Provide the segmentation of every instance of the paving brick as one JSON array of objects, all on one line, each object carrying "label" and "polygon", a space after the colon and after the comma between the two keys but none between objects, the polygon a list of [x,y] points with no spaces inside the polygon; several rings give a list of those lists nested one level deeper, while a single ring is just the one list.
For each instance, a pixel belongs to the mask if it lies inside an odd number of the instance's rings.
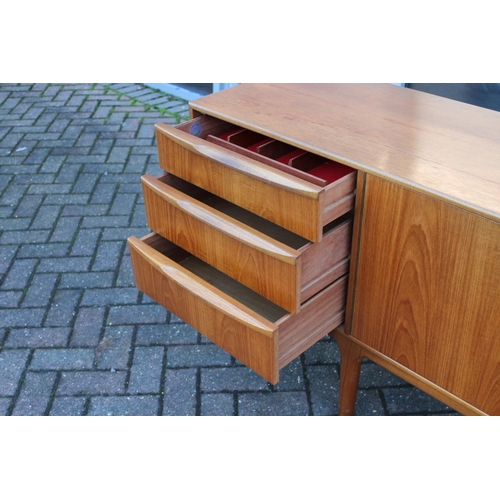
[{"label": "paving brick", "polygon": [[59,289],[72,288],[77,288],[81,289],[92,288],[102,288],[111,287],[114,279],[114,272],[84,272],[80,273],[65,273],[61,276],[61,280],[59,284]]},{"label": "paving brick", "polygon": [[118,271],[118,275],[116,279],[116,286],[122,287],[135,286],[134,274],[132,269],[132,265],[130,261],[130,257],[127,255],[122,258],[122,262]]},{"label": "paving brick", "polygon": [[28,372],[26,376],[13,410],[13,415],[36,416],[40,416],[45,414],[54,385],[56,377],[56,373],[32,373]]},{"label": "paving brick", "polygon": [[27,309],[4,309],[0,317],[0,327],[34,327],[41,326],[45,313],[45,309],[41,308],[29,308]]},{"label": "paving brick", "polygon": [[6,148],[12,150],[16,148],[16,147],[19,143],[24,137],[24,133],[19,133],[12,131],[4,136],[2,140],[0,142],[0,147],[2,148]]},{"label": "paving brick", "polygon": [[403,387],[405,388],[381,389],[384,396],[386,406],[390,414],[413,414],[428,411],[442,412],[445,411],[452,411],[449,407],[414,387]]},{"label": "paving brick", "polygon": [[95,141],[92,148],[91,153],[93,155],[108,155],[111,150],[113,146],[114,142],[112,139],[100,139],[96,141]]},{"label": "paving brick", "polygon": [[23,300],[22,305],[24,307],[44,307],[48,306],[51,299],[54,288],[58,279],[58,274],[35,274],[31,282],[27,292]]},{"label": "paving brick", "polygon": [[131,148],[129,147],[124,147],[114,146],[109,156],[107,161],[110,163],[125,163],[130,153]]},{"label": "paving brick", "polygon": [[97,367],[101,369],[110,369],[115,370],[128,368],[129,359],[132,346],[131,346],[133,334],[133,327],[128,326],[112,327],[105,327],[104,337],[98,345],[96,349],[96,353]]},{"label": "paving brick", "polygon": [[43,112],[43,108],[41,108],[31,107],[23,116],[24,119],[36,120]]},{"label": "paving brick", "polygon": [[52,416],[80,416],[84,414],[85,409],[86,397],[55,397],[53,401],[51,409],[49,414]]},{"label": "paving brick", "polygon": [[21,99],[16,97],[8,97],[2,104],[2,108],[5,109],[14,109],[21,101]]},{"label": "paving brick", "polygon": [[187,324],[153,324],[151,325],[139,325],[137,330],[136,345],[164,345],[187,344],[197,344],[198,332]]},{"label": "paving brick", "polygon": [[305,390],[305,377],[304,379],[302,364],[300,358],[297,358],[280,370],[280,379],[278,383],[273,386],[274,391],[288,391],[293,390],[297,391],[301,390]]},{"label": "paving brick", "polygon": [[80,229],[77,233],[77,235],[72,247],[70,255],[73,256],[89,256],[94,255],[99,239],[101,233],[101,229]]},{"label": "paving brick", "polygon": [[361,367],[359,383],[359,388],[366,389],[376,387],[399,386],[406,385],[406,382],[374,363],[369,362],[367,363],[363,363]]},{"label": "paving brick", "polygon": [[234,416],[234,397],[232,394],[222,393],[214,393],[212,394],[201,394],[201,410],[200,412],[201,416]]},{"label": "paving brick", "polygon": [[28,258],[61,257],[66,256],[69,248],[69,243],[54,243],[50,244],[48,243],[46,244],[26,244],[21,246],[19,251],[17,257],[21,259]]},{"label": "paving brick", "polygon": [[38,268],[37,267],[37,272],[68,272],[87,271],[90,264],[90,257],[64,257],[60,258],[52,258],[42,259]]},{"label": "paving brick", "polygon": [[32,219],[26,218],[12,218],[14,219],[9,219],[2,222],[2,229],[6,231],[13,230],[18,230],[27,229],[30,224],[31,220]]},{"label": "paving brick", "polygon": [[55,227],[50,240],[51,243],[56,242],[71,242],[74,238],[76,232],[77,232],[81,217],[60,217]]},{"label": "paving brick", "polygon": [[[98,134],[94,132],[83,132],[75,144],[77,146],[93,146],[97,140]],[[90,105],[90,101],[86,101],[86,105]]]},{"label": "paving brick", "polygon": [[87,99],[80,107],[80,112],[85,112],[90,114],[94,113],[98,105],[97,101],[92,101]]},{"label": "paving brick", "polygon": [[188,368],[184,369],[167,369],[165,375],[163,410],[163,415],[170,416],[192,416],[196,415],[196,408],[197,404],[196,397],[196,388],[197,370],[193,368]]},{"label": "paving brick", "polygon": [[28,187],[21,185],[11,184],[7,188],[2,195],[2,205],[13,205],[17,206],[20,200],[23,196]]},{"label": "paving brick", "polygon": [[62,212],[62,216],[101,216],[107,213],[109,206],[100,204],[102,205],[70,206],[65,206]]},{"label": "paving brick", "polygon": [[165,322],[167,313],[163,307],[155,304],[149,304],[147,305],[141,305],[111,306],[109,311],[108,320],[108,325],[133,324],[141,324],[160,323]]},{"label": "paving brick", "polygon": [[[125,242],[128,237],[132,235],[130,227],[124,227],[122,228],[104,228],[102,236],[102,241],[109,241],[113,240],[116,241]],[[151,231],[145,227],[143,235],[147,234]]]},{"label": "paving brick", "polygon": [[326,365],[324,366],[313,366],[307,367],[307,375],[309,383],[310,395],[312,411],[313,415],[319,416],[338,415],[339,378],[336,370],[333,365]]},{"label": "paving brick", "polygon": [[278,416],[282,415],[291,416],[305,416],[309,415],[309,410],[307,400],[306,392],[275,392],[273,393],[252,393],[242,394],[238,396],[238,415],[243,416]]},{"label": "paving brick", "polygon": [[219,366],[223,365],[227,366],[231,364],[231,356],[220,348],[214,344],[207,344],[205,345],[188,345],[172,346],[168,348],[167,355],[167,366],[170,367],[208,366]]},{"label": "paving brick", "polygon": [[96,347],[99,343],[106,310],[104,307],[79,307],[74,326],[70,344],[71,346],[90,347]]},{"label": "paving brick", "polygon": [[11,110],[11,113],[15,113],[24,114],[28,111],[32,104],[33,103],[24,102],[20,102],[16,107]]},{"label": "paving brick", "polygon": [[13,308],[17,307],[21,299],[22,295],[22,291],[0,291],[0,307],[5,308]]},{"label": "paving brick", "polygon": [[75,193],[91,193],[96,185],[99,175],[94,173],[81,173],[79,176],[77,181],[73,187],[72,192]]},{"label": "paving brick", "polygon": [[44,326],[70,326],[74,321],[76,313],[76,307],[81,295],[81,290],[58,290],[56,293],[52,302],[45,321]]},{"label": "paving brick", "polygon": [[[55,97],[56,100],[65,101],[67,101],[70,97],[72,95],[72,91],[66,91],[62,90],[64,91],[60,91]],[[67,102],[66,104],[68,104]]]},{"label": "paving brick", "polygon": [[118,194],[115,198],[110,210],[110,215],[127,215],[131,213],[131,208],[134,206],[137,196],[136,194]]},{"label": "paving brick", "polygon": [[101,216],[95,217],[91,216],[89,217],[85,217],[82,223],[82,227],[86,228],[97,227],[127,227],[129,224],[129,216]]},{"label": "paving brick", "polygon": [[333,339],[326,337],[324,339],[310,347],[304,354],[306,364],[310,365],[340,363],[340,352],[336,343]]},{"label": "paving brick", "polygon": [[147,393],[158,393],[160,390],[160,386],[164,355],[165,352],[163,347],[136,347],[133,359],[128,388],[128,393],[132,394]]},{"label": "paving brick", "polygon": [[15,217],[33,217],[36,213],[39,207],[43,200],[43,196],[40,194],[28,194],[22,198],[14,214]]},{"label": "paving brick", "polygon": [[32,173],[20,174],[13,176],[7,176],[12,179],[12,184],[21,184],[25,185],[38,184],[51,184],[54,180],[54,174],[48,173],[38,173],[30,172]]},{"label": "paving brick", "polygon": [[94,349],[84,348],[79,349],[55,348],[50,349],[36,349],[29,367],[30,370],[75,370],[92,369],[95,355]]},{"label": "paving brick", "polygon": [[58,218],[61,211],[61,206],[41,206],[38,211],[37,215],[33,220],[31,225],[31,229],[44,229],[53,228],[54,222]]},{"label": "paving brick", "polygon": [[104,241],[99,244],[96,256],[92,266],[92,271],[104,271],[116,269],[118,263],[124,246],[124,242]]},{"label": "paving brick", "polygon": [[43,94],[46,97],[50,96],[54,96],[60,91],[61,87],[59,86],[53,85],[49,85],[45,90]]},{"label": "paving brick", "polygon": [[79,205],[81,204],[85,205],[88,201],[90,195],[84,194],[63,194],[59,195],[51,194],[46,196],[44,203],[48,205],[64,205],[75,204]]},{"label": "paving brick", "polygon": [[29,351],[24,349],[10,350],[4,349],[0,354],[0,396],[13,396],[16,392],[18,384],[27,362],[29,354]]},{"label": "paving brick", "polygon": [[0,398],[0,416],[6,416],[11,403],[11,398],[1,397]]},{"label": "paving brick", "polygon": [[17,244],[28,243],[45,243],[50,234],[50,230],[32,230],[28,231],[12,231],[4,232],[0,238],[0,246]]},{"label": "paving brick", "polygon": [[122,371],[118,372],[104,371],[80,371],[78,372],[62,372],[60,381],[56,393],[57,396],[101,395],[111,394],[109,395],[123,394],[125,390],[125,386],[126,372]]},{"label": "paving brick", "polygon": [[261,377],[246,367],[237,366],[229,368],[201,368],[201,383],[200,387],[203,392],[234,391],[256,391],[268,389],[268,383]]},{"label": "paving brick", "polygon": [[4,219],[5,220],[12,216],[14,210],[13,207],[10,207],[0,206],[0,219]]},{"label": "paving brick", "polygon": [[375,389],[371,390],[359,390],[357,393],[357,397],[355,409],[355,416],[383,416],[386,414],[384,408],[380,395],[378,390]]},{"label": "paving brick", "polygon": [[36,194],[42,195],[45,194],[58,194],[69,193],[72,186],[68,184],[64,185],[65,184],[37,184],[29,186],[28,193],[29,195]]},{"label": "paving brick", "polygon": [[19,248],[17,245],[12,245],[8,246],[3,244],[0,248],[0,273],[5,273],[10,267],[15,255]]},{"label": "paving brick", "polygon": [[45,160],[43,164],[40,169],[40,172],[58,172],[65,161],[67,157],[63,156],[55,156],[49,155]]},{"label": "paving brick", "polygon": [[30,154],[24,161],[24,165],[25,164],[39,165],[43,163],[49,155],[50,153],[50,148],[38,148]]},{"label": "paving brick", "polygon": [[104,163],[100,164],[96,163],[85,163],[82,171],[85,173],[93,173],[93,172],[102,174],[101,181],[104,182],[108,182],[108,178],[107,176],[111,173],[121,173],[123,170],[123,164]]},{"label": "paving brick", "polygon": [[136,304],[137,303],[138,295],[138,291],[135,287],[131,288],[118,288],[85,290],[81,303],[82,306],[103,305]]},{"label": "paving brick", "polygon": [[[56,179],[56,183],[61,184],[67,183],[72,184],[76,181],[79,175],[82,168],[81,164],[76,164],[66,163],[62,169],[59,172]],[[77,194],[79,193],[74,193]]]},{"label": "paving brick", "polygon": [[22,328],[18,329],[12,328],[5,343],[5,347],[20,348],[20,347],[29,348],[56,347],[62,347],[66,346],[70,332],[70,328],[58,327],[52,328]]},{"label": "paving brick", "polygon": [[36,259],[19,259],[15,260],[6,277],[1,287],[4,290],[15,290],[24,289],[29,281],[38,262]]},{"label": "paving brick", "polygon": [[91,397],[88,415],[113,416],[155,416],[158,414],[159,402],[159,397],[155,396],[123,396],[101,397]]},{"label": "paving brick", "polygon": [[68,106],[76,106],[80,107],[82,105],[86,98],[86,96],[82,95],[73,95],[69,100],[67,103]]},{"label": "paving brick", "polygon": [[[134,118],[128,118],[123,122],[122,127],[122,131],[126,131],[135,132],[139,127],[140,123],[140,119]],[[116,145],[120,145],[122,144],[118,144]]]}]

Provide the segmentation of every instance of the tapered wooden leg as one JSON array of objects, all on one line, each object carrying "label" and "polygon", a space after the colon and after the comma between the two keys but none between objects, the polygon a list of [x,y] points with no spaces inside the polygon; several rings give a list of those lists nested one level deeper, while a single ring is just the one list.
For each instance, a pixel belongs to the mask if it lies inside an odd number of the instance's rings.
[{"label": "tapered wooden leg", "polygon": [[350,340],[348,336],[338,328],[329,334],[337,341],[341,355],[340,385],[339,396],[339,416],[349,416],[354,415],[357,392],[360,374],[361,362],[364,356],[362,348]]}]

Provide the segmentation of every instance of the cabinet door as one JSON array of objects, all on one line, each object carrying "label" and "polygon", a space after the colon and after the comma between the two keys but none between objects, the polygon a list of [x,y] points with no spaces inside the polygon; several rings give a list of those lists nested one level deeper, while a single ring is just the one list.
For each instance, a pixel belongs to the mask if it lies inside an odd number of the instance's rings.
[{"label": "cabinet door", "polygon": [[356,286],[350,318],[350,333],[359,340],[488,414],[500,414],[500,333],[498,319],[500,315],[500,224],[475,215],[458,208],[372,176],[366,176],[358,252],[353,280]]}]

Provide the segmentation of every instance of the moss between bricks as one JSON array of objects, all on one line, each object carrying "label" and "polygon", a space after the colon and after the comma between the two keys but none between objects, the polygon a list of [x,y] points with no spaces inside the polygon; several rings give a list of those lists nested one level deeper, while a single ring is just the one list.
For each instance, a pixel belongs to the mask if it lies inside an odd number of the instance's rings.
[{"label": "moss between bricks", "polygon": [[[175,119],[177,124],[188,119],[188,111],[182,112],[174,112],[160,106],[151,105],[141,101],[141,97],[135,98],[131,98],[125,93],[123,93],[107,85],[104,85],[106,92],[111,91],[118,95],[118,100],[120,100],[122,96],[130,100],[131,106],[139,104],[143,106],[145,111],[148,112],[154,110],[159,112],[161,117],[167,116]],[[164,96],[171,102],[177,102],[181,105],[188,105],[187,101],[175,97],[155,89],[150,89],[152,93],[156,93],[160,96]]]}]

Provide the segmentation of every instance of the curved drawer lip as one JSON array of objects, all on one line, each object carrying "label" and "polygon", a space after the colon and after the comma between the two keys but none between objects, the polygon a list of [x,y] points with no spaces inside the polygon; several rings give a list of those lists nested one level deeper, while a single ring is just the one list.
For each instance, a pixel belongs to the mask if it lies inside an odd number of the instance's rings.
[{"label": "curved drawer lip", "polygon": [[162,182],[156,178],[144,174],[141,178],[141,182],[168,203],[192,217],[239,242],[289,264],[294,265],[302,253],[268,236],[249,226],[244,224],[221,212]]},{"label": "curved drawer lip", "polygon": [[166,136],[173,141],[191,151],[217,162],[226,167],[237,170],[246,175],[274,186],[303,196],[317,200],[324,189],[287,173],[279,171],[262,163],[243,156],[227,149],[199,138],[188,133],[162,123],[156,123],[155,129]]},{"label": "curved drawer lip", "polygon": [[246,306],[240,303],[209,283],[199,278],[195,274],[179,265],[171,259],[150,247],[145,241],[132,236],[127,240],[131,248],[137,252],[145,260],[159,272],[171,278],[181,287],[201,300],[208,303],[215,308],[224,314],[246,325],[259,333],[268,337],[272,337],[277,328],[276,324],[256,313]]}]

